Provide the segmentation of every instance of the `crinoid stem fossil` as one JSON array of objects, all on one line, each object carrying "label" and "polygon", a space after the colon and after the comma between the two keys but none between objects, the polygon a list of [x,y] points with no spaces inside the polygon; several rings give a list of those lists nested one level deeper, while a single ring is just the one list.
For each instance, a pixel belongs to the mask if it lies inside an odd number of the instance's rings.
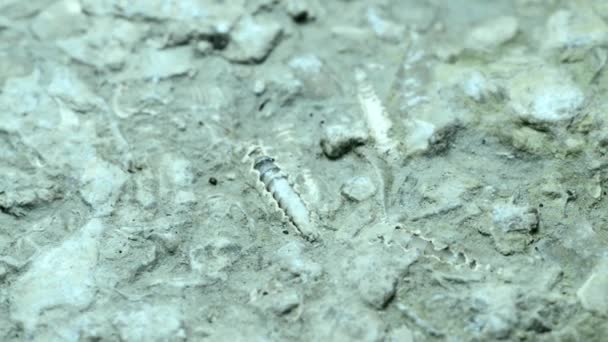
[{"label": "crinoid stem fossil", "polygon": [[303,200],[290,183],[287,177],[276,164],[274,159],[266,155],[260,155],[254,161],[253,168],[258,172],[260,181],[264,184],[266,191],[271,194],[278,206],[300,234],[307,240],[312,242],[319,238],[319,233],[316,226],[312,220],[311,213]]},{"label": "crinoid stem fossil", "polygon": [[369,81],[366,73],[361,69],[355,69],[355,76],[358,86],[357,97],[367,125],[370,134],[374,141],[376,150],[382,155],[386,157],[395,157],[397,145],[394,140],[390,138],[389,134],[393,126],[385,107],[372,86]]}]

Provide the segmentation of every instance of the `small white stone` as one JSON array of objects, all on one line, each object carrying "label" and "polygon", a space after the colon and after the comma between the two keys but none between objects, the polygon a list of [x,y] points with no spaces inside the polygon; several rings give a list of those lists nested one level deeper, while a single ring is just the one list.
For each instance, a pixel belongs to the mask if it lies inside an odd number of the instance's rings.
[{"label": "small white stone", "polygon": [[120,195],[123,186],[128,178],[126,173],[116,166],[100,159],[93,158],[88,163],[81,177],[81,186],[79,190],[82,197],[96,212],[99,215],[107,215],[113,210],[114,206]]},{"label": "small white stone", "polygon": [[406,148],[408,153],[412,154],[426,151],[430,146],[431,141],[436,133],[436,126],[429,122],[423,120],[413,119],[405,121],[405,125],[407,129],[407,135],[405,141]]},{"label": "small white stone", "polygon": [[195,194],[193,193],[194,192],[181,190],[176,193],[175,198],[175,202],[176,204],[185,205],[192,205],[197,203],[197,200]]},{"label": "small white stone", "polygon": [[525,206],[518,206],[510,204],[502,205],[495,206],[492,215],[493,222],[495,226],[505,233],[512,232],[523,232],[528,233],[537,229],[539,220],[536,209]]},{"label": "small white stone", "polygon": [[577,292],[577,296],[585,309],[603,314],[608,314],[608,260],[601,263],[587,279]]},{"label": "small white stone", "polygon": [[475,101],[481,103],[486,101],[490,96],[499,94],[499,89],[497,85],[491,81],[487,79],[485,75],[478,71],[472,71],[460,84],[461,88],[466,95]]},{"label": "small white stone", "polygon": [[341,192],[344,196],[350,200],[358,202],[364,201],[372,196],[376,193],[376,187],[373,183],[369,177],[363,176],[356,176],[347,181],[342,187]]},{"label": "small white stone", "polygon": [[244,16],[237,24],[231,35],[231,41],[227,48],[222,53],[228,60],[239,63],[260,63],[264,61],[274,48],[278,42],[283,32],[281,25],[275,22],[267,21],[259,21],[249,16]]},{"label": "small white stone", "polygon": [[314,74],[321,72],[323,66],[323,62],[316,56],[311,54],[306,54],[308,55],[299,56],[292,59],[288,62],[288,66],[291,68],[302,72]]},{"label": "small white stone", "polygon": [[482,50],[489,50],[497,47],[513,39],[518,31],[518,22],[516,18],[509,16],[503,16],[501,17],[495,18],[485,22],[476,27],[470,32],[467,43],[470,48]]},{"label": "small white stone", "polygon": [[356,146],[364,144],[368,139],[366,131],[362,129],[358,129],[343,125],[328,125],[324,130],[320,143],[322,150],[327,157],[331,159],[336,159],[341,157],[347,153]]},{"label": "small white stone", "polygon": [[570,77],[562,72],[548,67],[543,67],[524,71],[509,81],[509,86],[508,90],[510,101],[510,106],[521,119],[535,123],[551,123],[570,119],[576,116],[578,110],[583,106],[585,99],[585,95],[578,85],[574,83]]},{"label": "small white stone", "polygon": [[259,96],[263,94],[266,90],[266,84],[264,80],[256,80],[253,87],[253,91],[256,96]]},{"label": "small white stone", "polygon": [[209,55],[213,50],[213,46],[211,42],[204,40],[200,40],[196,45],[195,50],[199,55],[204,56]]}]

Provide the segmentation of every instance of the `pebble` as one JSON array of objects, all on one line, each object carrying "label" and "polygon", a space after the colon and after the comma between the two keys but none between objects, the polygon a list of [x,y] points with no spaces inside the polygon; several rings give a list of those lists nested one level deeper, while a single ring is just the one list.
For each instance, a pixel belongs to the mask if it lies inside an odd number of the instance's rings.
[{"label": "pebble", "polygon": [[515,17],[507,16],[502,16],[482,23],[471,30],[467,39],[467,46],[473,49],[485,51],[494,49],[506,43],[515,37],[519,28],[517,19]]},{"label": "pebble", "polygon": [[537,209],[530,207],[507,204],[495,206],[492,213],[492,220],[494,225],[491,234],[494,240],[497,250],[504,255],[510,255],[516,253],[520,253],[524,252],[532,238],[531,233],[535,232],[539,226],[539,219]]},{"label": "pebble", "polygon": [[510,106],[520,119],[527,122],[542,124],[549,124],[571,119],[577,115],[579,109],[583,106],[585,99],[585,95],[580,87],[572,80],[570,76],[561,71],[548,67],[536,67],[519,74],[509,81],[507,90],[510,101]]},{"label": "pebble", "polygon": [[206,56],[211,54],[214,49],[213,44],[210,42],[206,40],[202,40],[196,43],[195,49],[196,53],[201,56]]},{"label": "pebble", "polygon": [[495,226],[505,233],[514,232],[519,232],[530,233],[538,229],[539,219],[537,209],[526,206],[518,206],[511,204],[504,205],[498,205],[493,208],[492,219]]},{"label": "pebble", "polygon": [[256,96],[261,96],[266,90],[266,82],[263,80],[256,80],[254,83],[253,87],[253,91]]},{"label": "pebble", "polygon": [[306,0],[287,0],[285,3],[285,9],[288,15],[297,23],[305,23],[311,21],[315,19],[315,15],[310,3]]},{"label": "pebble", "polygon": [[550,137],[545,133],[539,131],[526,126],[516,129],[511,132],[511,137],[512,145],[517,149],[533,154],[545,154],[554,152]]},{"label": "pebble", "polygon": [[415,258],[406,257],[395,261],[392,252],[382,246],[373,245],[362,247],[368,250],[358,251],[356,256],[350,260],[346,261],[343,267],[346,272],[346,278],[349,282],[350,286],[356,290],[362,302],[377,310],[384,309],[394,297],[396,292],[398,282],[402,275],[406,273],[410,264],[415,261]]},{"label": "pebble", "polygon": [[461,81],[460,86],[464,93],[470,98],[476,102],[480,103],[484,103],[492,97],[496,97],[500,94],[500,90],[498,86],[493,82],[486,77],[482,72],[476,71],[472,71]]},{"label": "pebble", "polygon": [[118,167],[101,159],[93,158],[88,163],[81,177],[81,185],[79,190],[82,197],[93,209],[97,215],[108,215],[112,212],[116,202],[120,196],[122,189],[128,178],[127,174]]},{"label": "pebble", "polygon": [[354,129],[349,126],[336,124],[338,125],[329,125],[324,128],[322,137],[320,141],[320,144],[324,154],[330,159],[337,159],[343,156],[359,145],[363,145],[368,139],[367,132],[363,129]]},{"label": "pebble", "polygon": [[343,196],[352,201],[359,202],[363,201],[371,197],[376,193],[377,189],[369,177],[363,176],[355,176],[344,183],[341,189],[341,192]]},{"label": "pebble", "polygon": [[197,199],[195,194],[191,191],[184,190],[180,190],[176,192],[174,202],[179,205],[184,205],[188,206],[193,205],[197,203]]},{"label": "pebble", "polygon": [[231,40],[229,44],[222,53],[225,58],[236,63],[255,64],[263,62],[269,55],[278,43],[283,33],[281,25],[272,21],[265,21],[254,19],[248,15],[240,20],[231,34]]},{"label": "pebble", "polygon": [[403,123],[407,131],[405,142],[406,149],[408,154],[413,154],[426,152],[431,146],[431,142],[437,131],[436,127],[433,123],[423,120],[411,118]]},{"label": "pebble", "polygon": [[608,315],[608,261],[605,260],[599,264],[591,274],[577,292],[577,296],[582,305],[585,309],[599,313],[604,315]]}]

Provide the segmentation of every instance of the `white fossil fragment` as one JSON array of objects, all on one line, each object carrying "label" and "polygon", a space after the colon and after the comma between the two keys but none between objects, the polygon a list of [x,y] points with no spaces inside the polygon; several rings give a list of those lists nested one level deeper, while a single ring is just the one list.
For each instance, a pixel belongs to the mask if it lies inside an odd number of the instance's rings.
[{"label": "white fossil fragment", "polygon": [[355,75],[358,85],[358,99],[370,133],[376,144],[376,148],[382,155],[394,153],[397,144],[389,137],[389,132],[393,125],[384,106],[373,88],[369,82],[366,73],[360,69],[356,69]]},{"label": "white fossil fragment", "polygon": [[309,241],[314,241],[318,239],[319,233],[311,217],[311,213],[300,196],[289,182],[287,177],[275,163],[273,158],[263,155],[255,159],[253,167],[259,174],[259,179],[264,185],[267,191],[272,195],[278,206],[283,212],[288,219],[305,239]]}]

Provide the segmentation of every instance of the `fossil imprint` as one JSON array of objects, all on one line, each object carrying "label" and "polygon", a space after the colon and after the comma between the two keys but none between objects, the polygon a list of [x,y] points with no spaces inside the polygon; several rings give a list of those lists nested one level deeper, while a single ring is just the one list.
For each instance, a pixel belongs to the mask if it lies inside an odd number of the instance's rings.
[{"label": "fossil imprint", "polygon": [[[277,165],[274,158],[262,153],[259,149],[256,149],[257,155],[253,163],[253,169],[259,174],[259,181],[263,184],[265,189],[272,197],[287,219],[305,239],[312,242],[319,238],[319,232],[313,219],[312,214],[305,202],[289,181],[288,177]],[[250,156],[255,153],[251,152]]]}]

